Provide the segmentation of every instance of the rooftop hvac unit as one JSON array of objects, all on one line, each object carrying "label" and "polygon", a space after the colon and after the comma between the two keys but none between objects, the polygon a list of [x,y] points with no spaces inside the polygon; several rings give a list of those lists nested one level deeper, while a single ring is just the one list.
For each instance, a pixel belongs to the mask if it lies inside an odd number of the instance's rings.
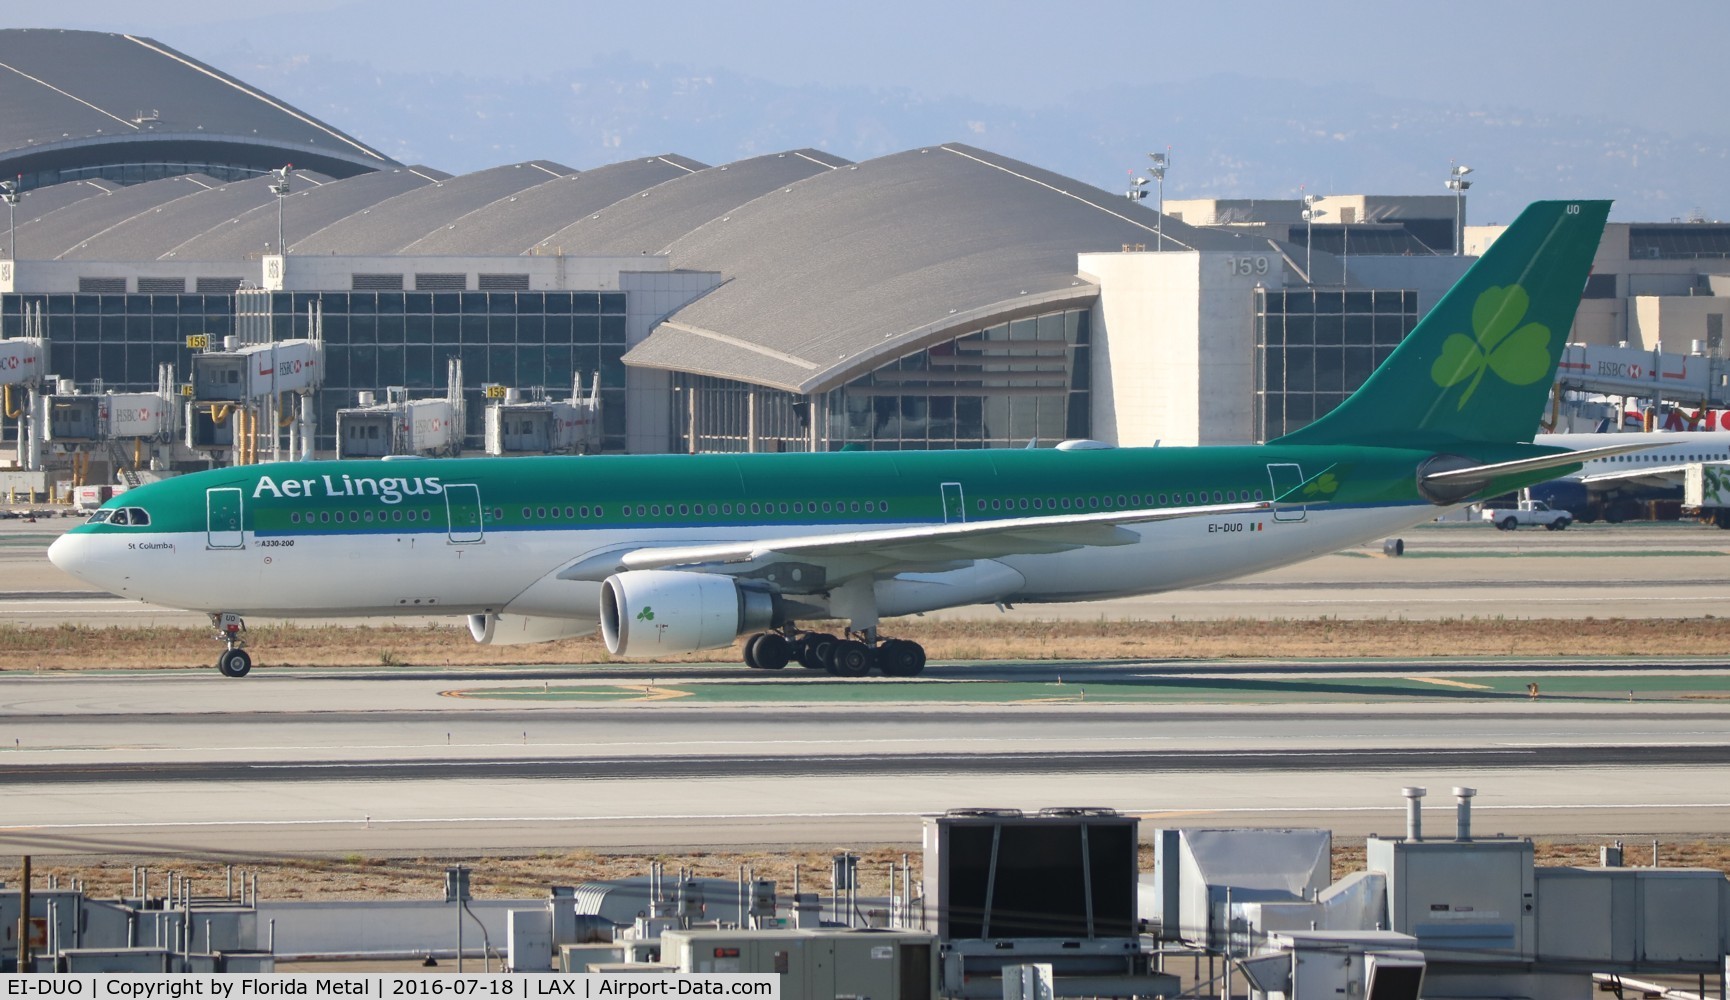
[{"label": "rooftop hvac unit", "polygon": [[1132,938],[1136,935],[1137,820],[1104,809],[1054,811],[1045,815],[1025,816],[1017,812],[960,810],[926,820],[925,900],[940,939],[1067,938]]}]

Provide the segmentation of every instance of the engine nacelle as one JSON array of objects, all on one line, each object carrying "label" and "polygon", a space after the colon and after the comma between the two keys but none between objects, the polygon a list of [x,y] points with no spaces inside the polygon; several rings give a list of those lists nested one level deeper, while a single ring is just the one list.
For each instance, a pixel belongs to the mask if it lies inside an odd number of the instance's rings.
[{"label": "engine nacelle", "polygon": [[624,657],[649,657],[673,655],[729,645],[742,633],[778,626],[782,619],[779,597],[771,592],[742,587],[731,577],[682,571],[644,570],[619,573],[603,581],[598,616],[608,652]]},{"label": "engine nacelle", "polygon": [[547,642],[593,634],[596,624],[593,619],[570,618],[489,613],[468,615],[468,624],[471,635],[477,643],[484,645],[508,645]]}]

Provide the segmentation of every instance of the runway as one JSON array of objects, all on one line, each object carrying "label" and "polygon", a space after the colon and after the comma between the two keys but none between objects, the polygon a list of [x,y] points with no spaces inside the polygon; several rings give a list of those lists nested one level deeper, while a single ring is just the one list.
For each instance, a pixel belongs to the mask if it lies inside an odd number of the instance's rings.
[{"label": "runway", "polygon": [[[1434,808],[1447,809],[1450,786],[1473,785],[1482,829],[1529,836],[1678,837],[1728,828],[1730,799],[1730,702],[1665,695],[1631,704],[1608,697],[1634,667],[1506,664],[1551,686],[1586,685],[1553,700],[1464,699],[1448,683],[1403,701],[1167,706],[1068,703],[916,704],[896,700],[906,683],[851,686],[871,696],[770,705],[638,701],[627,705],[537,700],[564,688],[617,686],[618,678],[502,681],[494,673],[412,678],[265,675],[240,684],[161,674],[19,679],[0,689],[0,730],[17,742],[0,752],[0,795],[8,804],[0,851],[58,854],[279,854],[721,849],[916,844],[923,816],[959,807],[1111,806],[1158,825],[1326,826],[1345,838],[1401,828],[1403,785],[1429,786]],[[1286,665],[1282,682],[1331,690],[1351,678],[1399,676],[1409,669]],[[973,682],[938,678],[921,685],[1016,684],[1051,665],[975,669]],[[1678,664],[1678,683],[1694,694],[1730,683],[1722,669]],[[1096,688],[1149,666],[1058,665]],[[663,668],[655,687],[724,684],[711,669]],[[1490,664],[1426,676],[1467,686],[1506,674]],[[1226,666],[1221,681],[1248,673]]]}]

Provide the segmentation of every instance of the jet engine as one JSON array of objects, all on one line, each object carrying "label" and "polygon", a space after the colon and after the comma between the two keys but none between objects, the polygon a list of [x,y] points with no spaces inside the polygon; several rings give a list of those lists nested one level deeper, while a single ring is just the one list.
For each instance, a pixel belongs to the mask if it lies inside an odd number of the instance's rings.
[{"label": "jet engine", "polygon": [[774,627],[784,621],[779,595],[742,586],[731,577],[682,571],[638,570],[611,575],[602,585],[599,609],[601,629],[609,653],[627,657],[673,655],[729,645],[741,634]]},{"label": "jet engine", "polygon": [[507,645],[546,642],[592,634],[595,628],[594,619],[564,618],[487,613],[468,615],[468,625],[472,636],[477,643],[484,645]]}]

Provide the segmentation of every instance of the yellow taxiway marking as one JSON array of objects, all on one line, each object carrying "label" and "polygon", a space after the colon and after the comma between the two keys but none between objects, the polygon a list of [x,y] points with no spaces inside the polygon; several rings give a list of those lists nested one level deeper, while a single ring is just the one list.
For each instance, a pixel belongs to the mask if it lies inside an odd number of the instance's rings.
[{"label": "yellow taxiway marking", "polygon": [[647,701],[663,701],[692,696],[693,692],[673,688],[657,687],[652,684],[637,686],[633,685],[621,686],[626,690],[633,690],[642,692],[643,696],[640,700]]},{"label": "yellow taxiway marking", "polygon": [[1468,689],[1483,690],[1492,690],[1491,686],[1466,682],[1457,680],[1441,678],[1415,677],[1406,679],[1413,682]]},{"label": "yellow taxiway marking", "polygon": [[[694,695],[691,691],[657,686],[652,684],[637,685],[614,685],[567,689],[562,696],[568,699],[573,695],[601,700],[667,701]],[[498,697],[496,690],[489,690],[479,693],[467,690],[447,690],[439,692],[441,696],[457,698],[487,697]],[[530,687],[524,691],[534,693]]]}]

